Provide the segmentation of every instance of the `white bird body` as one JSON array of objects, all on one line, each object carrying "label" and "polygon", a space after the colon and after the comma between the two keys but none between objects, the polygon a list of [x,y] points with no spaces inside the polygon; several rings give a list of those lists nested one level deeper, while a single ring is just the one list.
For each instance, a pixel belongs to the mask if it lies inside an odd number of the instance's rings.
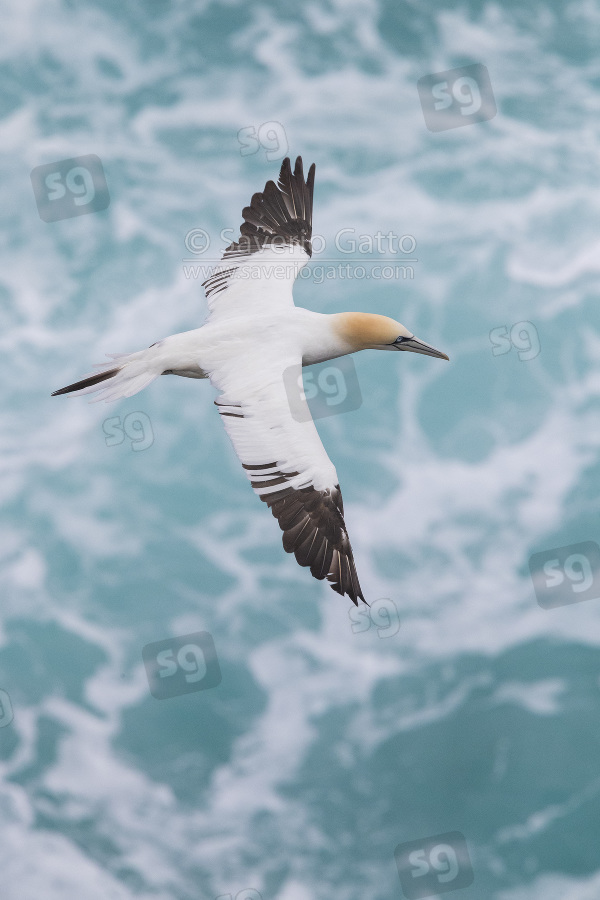
[{"label": "white bird body", "polygon": [[389,317],[362,313],[321,314],[294,306],[292,291],[294,280],[310,258],[314,165],[305,183],[300,157],[292,174],[289,159],[284,160],[278,186],[268,181],[263,193],[254,195],[250,206],[243,210],[242,238],[226,249],[221,264],[205,283],[210,313],[204,326],[159,340],[149,348],[129,354],[112,355],[111,362],[95,366],[98,371],[54,394],[99,392],[97,400],[112,400],[133,395],[163,373],[210,380],[219,393],[216,403],[230,439],[255,492],[270,507],[283,532],[283,546],[318,579],[326,578],[337,593],[348,594],[356,605],[362,596],[343,516],[343,507],[336,470],[324,449],[301,388],[301,368],[365,349],[406,350],[447,359],[446,355],[417,339],[407,328]]},{"label": "white bird body", "polygon": [[208,323],[196,329],[173,335],[162,340],[148,350],[156,348],[154,354],[147,353],[148,364],[156,366],[162,375],[168,369],[174,374],[187,375],[188,371],[195,373],[189,377],[207,377],[221,365],[226,365],[237,348],[239,362],[246,353],[264,353],[262,365],[267,365],[271,355],[278,357],[285,345],[288,351],[301,356],[303,367],[350,354],[357,349],[336,330],[336,314],[323,314],[297,307],[288,310],[259,316],[246,314]]}]

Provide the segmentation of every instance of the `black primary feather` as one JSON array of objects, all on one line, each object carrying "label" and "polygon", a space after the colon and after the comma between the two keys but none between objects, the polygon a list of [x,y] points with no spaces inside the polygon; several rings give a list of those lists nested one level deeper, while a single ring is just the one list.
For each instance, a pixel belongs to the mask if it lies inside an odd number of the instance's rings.
[{"label": "black primary feather", "polygon": [[[296,160],[293,174],[289,157],[283,160],[277,185],[271,180],[267,182],[263,191],[253,195],[249,206],[242,210],[244,221],[240,229],[240,238],[227,247],[223,255],[223,260],[247,256],[269,246],[299,244],[311,257],[312,218],[315,164],[311,164],[306,181],[304,177],[302,159],[300,155]],[[227,288],[230,276],[236,269],[226,270],[220,267],[203,283],[207,296]]]},{"label": "black primary feather", "polygon": [[91,376],[80,381],[67,386],[52,393],[51,396],[55,396],[64,394],[89,387],[99,383],[112,377],[119,372],[121,367],[117,367],[111,370],[95,375]]}]

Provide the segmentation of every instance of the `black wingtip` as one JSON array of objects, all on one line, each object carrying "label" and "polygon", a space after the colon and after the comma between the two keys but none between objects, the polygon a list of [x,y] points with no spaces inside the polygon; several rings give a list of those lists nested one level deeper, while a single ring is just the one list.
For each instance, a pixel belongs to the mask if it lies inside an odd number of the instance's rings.
[{"label": "black wingtip", "polygon": [[312,196],[316,169],[316,163],[311,163],[306,180],[304,177],[302,156],[298,155],[296,159],[293,171],[292,170],[291,161],[290,157],[285,157],[281,164],[278,187],[284,190],[291,179],[297,179],[304,186],[308,188]]},{"label": "black wingtip", "polygon": [[[282,162],[277,184],[272,180],[267,181],[264,190],[253,195],[250,204],[242,209],[243,222],[240,229],[240,238],[225,249],[223,260],[246,256],[274,244],[296,243],[301,245],[310,258],[312,254],[311,237],[312,231],[313,188],[316,168],[314,162],[310,167],[308,177],[305,182],[301,155],[296,158],[295,167],[292,173],[290,157],[286,156]],[[208,297],[227,288],[230,275],[236,270],[234,265],[231,269],[219,268],[203,283]]]},{"label": "black wingtip", "polygon": [[288,174],[288,172],[291,177],[291,162],[290,157],[285,157],[282,162],[280,169],[279,179],[282,180],[283,176]]},{"label": "black wingtip", "polygon": [[71,392],[95,385],[114,376],[120,371],[120,367],[117,367],[106,372],[94,375],[60,389],[52,393],[51,396],[63,395]]}]

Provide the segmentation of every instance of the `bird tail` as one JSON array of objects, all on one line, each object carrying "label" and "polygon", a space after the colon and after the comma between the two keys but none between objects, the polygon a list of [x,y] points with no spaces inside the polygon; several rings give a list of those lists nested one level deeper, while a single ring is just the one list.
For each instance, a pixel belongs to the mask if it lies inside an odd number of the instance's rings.
[{"label": "bird tail", "polygon": [[110,401],[132,396],[144,388],[163,373],[163,366],[149,348],[129,354],[106,354],[112,361],[95,365],[96,372],[89,373],[81,380],[56,391],[51,394],[55,396],[68,393],[77,396],[94,392],[100,392],[91,402],[97,402],[101,400]]}]

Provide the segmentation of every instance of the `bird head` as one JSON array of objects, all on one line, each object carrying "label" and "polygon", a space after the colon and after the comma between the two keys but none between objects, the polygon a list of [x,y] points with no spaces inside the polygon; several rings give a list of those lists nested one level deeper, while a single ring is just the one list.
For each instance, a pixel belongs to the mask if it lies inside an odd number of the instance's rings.
[{"label": "bird head", "polygon": [[408,351],[448,360],[448,356],[425,342],[419,339],[402,324],[387,316],[365,313],[341,313],[338,318],[340,334],[357,350],[370,349]]}]

